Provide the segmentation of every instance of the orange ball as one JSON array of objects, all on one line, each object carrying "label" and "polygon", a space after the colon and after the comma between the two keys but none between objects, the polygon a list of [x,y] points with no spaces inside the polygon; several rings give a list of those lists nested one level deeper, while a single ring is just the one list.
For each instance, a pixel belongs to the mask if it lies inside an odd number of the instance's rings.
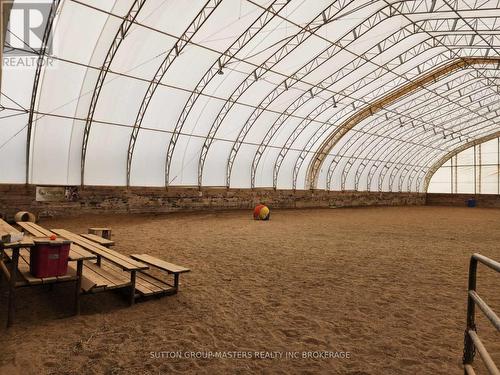
[{"label": "orange ball", "polygon": [[53,234],[49,237],[50,239],[51,240],[56,240],[57,236]]}]

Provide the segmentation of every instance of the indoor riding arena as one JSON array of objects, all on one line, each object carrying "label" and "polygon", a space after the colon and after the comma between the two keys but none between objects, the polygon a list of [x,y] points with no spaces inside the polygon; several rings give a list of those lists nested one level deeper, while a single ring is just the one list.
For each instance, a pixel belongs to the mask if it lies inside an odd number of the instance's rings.
[{"label": "indoor riding arena", "polygon": [[0,110],[0,375],[334,374],[345,375],[455,374],[500,375],[500,0],[0,0],[1,23]]}]

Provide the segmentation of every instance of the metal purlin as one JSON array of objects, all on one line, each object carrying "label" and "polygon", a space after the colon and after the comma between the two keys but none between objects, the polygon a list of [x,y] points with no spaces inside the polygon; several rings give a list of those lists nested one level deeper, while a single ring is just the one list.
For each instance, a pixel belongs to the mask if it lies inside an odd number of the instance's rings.
[{"label": "metal purlin", "polygon": [[[321,147],[317,157],[313,159],[309,167],[307,175],[312,187],[314,187],[316,183],[317,179],[317,175],[320,167],[324,158],[324,154],[340,139],[334,134],[331,138],[326,141]],[[467,25],[468,28],[471,28],[470,24],[464,18],[459,16],[459,18],[454,21],[455,24],[459,22],[463,25]],[[397,12],[409,21],[414,22],[405,14],[401,13],[398,9],[394,8],[395,11]],[[388,5],[392,7],[387,1],[385,1]],[[444,47],[448,48],[445,44]]]},{"label": "metal purlin", "polygon": [[38,55],[37,64],[34,77],[32,92],[30,103],[29,116],[27,125],[26,156],[26,165],[25,176],[26,184],[30,183],[30,163],[31,141],[34,117],[34,113],[41,74],[44,59],[53,27],[54,20],[61,1],[59,0],[54,0],[52,2],[43,36],[40,50]]},{"label": "metal purlin", "polygon": [[[287,153],[286,151],[282,151],[276,159],[273,170],[273,187],[276,188],[279,171],[282,162]],[[287,140],[286,145],[293,143],[307,126],[307,123],[302,122],[295,128]],[[315,119],[322,114],[325,109],[329,107],[329,103],[326,102],[321,104],[311,112],[306,117],[310,118],[311,116]],[[426,50],[435,47],[435,43],[424,41],[412,49],[418,48],[418,52],[411,56],[413,58]],[[347,77],[350,73],[354,72],[356,68],[350,68],[347,73],[342,76],[338,75],[340,78],[335,77],[332,81],[336,84],[345,77]],[[379,46],[385,44],[385,38],[384,41],[378,43],[374,48],[382,52],[388,50]],[[407,61],[402,56],[402,54],[395,58],[400,62],[401,65]],[[357,86],[354,88],[350,88],[348,92],[351,94],[358,90]],[[392,40],[397,39],[395,40],[402,41],[394,36],[396,33],[388,37]],[[271,128],[273,130],[273,134],[278,132],[279,128],[275,129]],[[263,143],[270,144],[270,139],[267,143],[265,139]],[[352,61],[349,65],[356,66]],[[404,33],[404,38],[408,36],[408,34]],[[450,38],[446,35],[441,38]],[[286,122],[286,120],[282,122],[282,124]],[[403,54],[408,56],[408,53]],[[395,44],[389,44],[392,46]],[[332,122],[329,119],[328,122]]]},{"label": "metal purlin", "polygon": [[[377,127],[378,133],[371,133],[372,139],[376,139],[403,128],[404,124],[400,117],[394,117],[390,118],[387,113],[383,116],[377,116],[361,128],[364,132],[367,127],[373,128]],[[443,100],[432,100],[433,96],[426,93],[416,98],[412,99],[409,103],[413,104],[410,113],[417,112],[420,119],[431,111],[439,113],[440,110],[449,108],[450,104]],[[340,152],[336,153],[348,158],[345,153],[356,146],[356,150],[351,156],[367,151],[367,147],[372,146],[371,150],[377,149],[379,143],[362,138],[364,133],[359,132],[348,137],[348,141],[342,147]],[[345,190],[345,177],[349,172],[346,167],[349,169],[354,164],[348,160],[346,165],[342,173],[342,177],[341,189]],[[473,80],[472,88],[476,90],[484,90],[484,86],[480,85],[481,77],[476,77],[471,80],[466,80],[467,83]],[[451,95],[457,90],[453,91],[450,82],[446,82],[433,90],[443,87],[449,90],[442,90],[443,94]],[[333,168],[329,170],[331,174],[326,180],[330,182],[339,161],[335,161]],[[409,104],[403,104],[394,110],[404,113],[404,108]],[[397,136],[404,135],[413,130],[406,128]],[[468,77],[470,73],[458,76],[460,80]],[[451,83],[463,83],[454,79]],[[355,190],[358,186],[358,182],[355,178]],[[432,128],[440,127],[440,124],[436,124]],[[357,145],[358,141],[362,141],[362,145]],[[453,77],[458,72],[456,72],[448,77]],[[422,100],[425,96],[428,100]],[[412,123],[412,128],[416,125]],[[402,138],[400,142],[405,142]],[[462,98],[458,95],[457,99]],[[358,176],[358,170],[355,175]],[[421,112],[424,108],[424,113]]]},{"label": "metal purlin", "polygon": [[[266,99],[262,101],[257,110],[252,113],[249,119],[245,124],[233,146],[228,164],[229,169],[226,177],[230,177],[230,170],[242,141],[260,115],[265,111],[259,109],[262,107],[267,108],[273,101],[295,83],[293,81],[288,84],[277,86],[271,94]],[[362,23],[361,27],[368,21],[373,21],[377,24],[383,21],[372,16]],[[358,32],[354,29],[353,35],[357,36],[353,40],[354,40],[364,33],[362,31]],[[304,76],[312,71],[307,71],[307,65],[300,69],[305,69],[305,72],[298,71],[297,73],[304,74]],[[444,21],[425,20],[421,22],[434,23],[439,22],[443,23]],[[371,60],[370,57],[364,56],[366,53],[358,57],[360,57],[366,60]],[[352,40],[343,46],[343,49],[347,49],[346,47],[353,41]],[[378,65],[381,69],[387,70],[387,67]],[[374,52],[375,57],[379,52]],[[369,26],[370,28],[374,27],[374,24]],[[393,10],[392,6],[388,9]],[[328,58],[333,57],[327,55]],[[308,96],[306,101],[310,99]],[[348,33],[349,37],[352,34]]]},{"label": "metal purlin", "polygon": [[271,56],[257,68],[253,70],[237,88],[232,93],[219,112],[209,131],[206,139],[202,147],[198,169],[198,183],[200,187],[202,183],[204,164],[210,148],[215,138],[216,134],[227,115],[241,96],[258,80],[298,47],[302,43],[312,36],[315,30],[328,22],[330,22],[351,2],[346,0],[337,0],[324,10],[296,34],[287,41],[285,45],[280,48]]},{"label": "metal purlin", "polygon": [[172,159],[179,136],[190,113],[202,93],[209,84],[217,75],[222,74],[225,66],[233,61],[233,57],[255,37],[276,15],[280,11],[289,3],[289,0],[274,0],[261,14],[219,57],[205,73],[198,83],[185,104],[177,121],[171,138],[167,147],[165,170],[165,186],[170,185],[170,168]]},{"label": "metal purlin", "polygon": [[189,44],[193,37],[200,29],[208,18],[215,10],[221,4],[222,0],[208,0],[184,32],[178,39],[174,45],[167,54],[157,70],[153,78],[150,82],[142,101],[136,117],[129,141],[127,156],[127,167],[126,176],[127,186],[130,186],[131,170],[133,155],[137,138],[144,118],[152,98],[161,81],[168,70],[176,59],[184,49]]},{"label": "metal purlin", "polygon": [[95,85],[90,103],[85,125],[82,143],[81,160],[81,185],[84,186],[85,169],[86,157],[89,137],[90,135],[94,114],[97,106],[100,94],[108,72],[115,56],[121,44],[125,38],[132,25],[134,24],[136,19],[147,0],[134,0],[134,1],[127,14],[123,19],[121,24],[116,33],[112,41],[105,57]]}]

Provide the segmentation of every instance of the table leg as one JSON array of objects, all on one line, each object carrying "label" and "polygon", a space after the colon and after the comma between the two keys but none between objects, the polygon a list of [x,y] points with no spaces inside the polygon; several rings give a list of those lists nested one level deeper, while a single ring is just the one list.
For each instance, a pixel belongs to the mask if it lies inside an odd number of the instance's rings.
[{"label": "table leg", "polygon": [[13,248],[12,251],[12,261],[10,275],[9,285],[8,308],[7,328],[12,326],[14,322],[15,306],[15,288],[17,276],[18,263],[19,259],[19,248]]},{"label": "table leg", "polygon": [[129,300],[130,305],[133,305],[135,301],[135,293],[136,275],[136,271],[134,270],[132,271],[131,272],[131,290]]},{"label": "table leg", "polygon": [[77,263],[77,269],[76,276],[77,274],[77,279],[75,283],[75,315],[79,315],[80,313],[80,307],[81,287],[82,276],[83,266],[83,260],[78,260]]},{"label": "table leg", "polygon": [[174,275],[174,287],[176,292],[178,291],[179,283],[179,275],[180,274],[176,273]]}]

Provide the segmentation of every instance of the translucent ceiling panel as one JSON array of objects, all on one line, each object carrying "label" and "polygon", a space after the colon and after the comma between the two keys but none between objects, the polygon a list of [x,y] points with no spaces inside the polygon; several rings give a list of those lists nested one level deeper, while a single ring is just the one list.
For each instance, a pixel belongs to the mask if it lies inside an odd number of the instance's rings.
[{"label": "translucent ceiling panel", "polygon": [[207,47],[213,50],[221,52],[225,50],[263,13],[263,9],[250,3],[251,7],[246,8],[243,14],[243,7],[240,14],[240,1],[222,1],[214,12],[204,24],[200,32],[193,36],[193,42]]},{"label": "translucent ceiling panel", "polygon": [[[151,81],[155,74],[162,61],[166,58],[167,54],[174,46],[176,39],[140,26],[132,25],[126,37],[120,45],[120,47],[117,51],[110,68],[113,71],[123,73]],[[137,93],[138,96],[142,93]]]},{"label": "translucent ceiling panel", "polygon": [[[98,68],[103,60],[118,28],[122,21],[120,18],[111,16],[104,12],[96,11],[95,9],[70,1],[65,1],[60,5],[61,9],[60,15],[56,19],[56,25],[54,31],[54,55],[68,60],[86,64],[96,64]],[[109,1],[105,3],[108,5],[107,11],[113,12],[114,10],[111,5],[121,8],[122,2]],[[75,25],[85,25],[85,27],[75,27]],[[130,0],[126,0],[122,3],[130,3]]]},{"label": "translucent ceiling panel", "polygon": [[155,131],[147,129],[141,132],[140,142],[136,143],[131,169],[131,179],[130,184],[133,186],[165,186],[165,164],[167,145],[171,138],[171,134],[165,132]]},{"label": "translucent ceiling panel", "polygon": [[137,21],[141,24],[153,29],[159,30],[174,37],[180,37],[188,26],[191,21],[195,18],[207,1],[205,0],[193,0],[188,2],[173,0],[167,0],[157,1],[146,1],[140,13],[137,17]]},{"label": "translucent ceiling panel", "polygon": [[273,171],[274,161],[278,155],[280,150],[274,147],[266,149],[262,156],[255,173],[255,187],[273,187]]},{"label": "translucent ceiling panel", "polygon": [[225,141],[216,139],[213,144],[210,150],[209,156],[206,160],[204,167],[202,184],[205,186],[226,186],[225,166],[231,150],[232,142]]},{"label": "translucent ceiling panel", "polygon": [[[296,150],[290,150],[287,155],[287,157],[283,160],[278,177],[277,186],[278,189],[290,189],[294,186],[292,184],[293,178],[293,173],[295,162],[300,155],[300,151]],[[274,161],[273,164],[274,167]]]},{"label": "translucent ceiling panel", "polygon": [[171,163],[169,178],[169,184],[174,186],[179,185],[195,186],[198,182],[198,164],[200,152],[204,139],[199,137],[193,137],[181,134],[179,137],[176,144],[176,151],[173,155]]},{"label": "translucent ceiling panel", "polygon": [[115,185],[122,186],[126,184],[126,160],[128,143],[130,135],[130,128],[121,126],[116,126],[94,122],[92,128],[91,140],[88,145],[85,172],[85,183],[88,185]]},{"label": "translucent ceiling panel", "polygon": [[15,111],[4,110],[0,112],[0,127],[3,129],[0,132],[0,181],[3,183],[25,183],[26,147],[26,125],[28,121],[28,115],[21,112]]},{"label": "translucent ceiling panel", "polygon": [[37,121],[33,129],[31,172],[31,182],[37,184],[60,184],[64,185],[68,184],[68,159],[68,146],[71,135],[71,123],[68,119],[51,116],[45,116]]},{"label": "translucent ceiling panel", "polygon": [[102,87],[99,97],[99,100],[94,113],[94,121],[102,121],[115,123],[132,126],[135,120],[141,101],[138,94],[146,92],[149,83],[143,81],[108,73],[107,79]]},{"label": "translucent ceiling panel", "polygon": [[[81,150],[81,144],[76,145],[72,144],[73,130],[72,126],[81,90],[81,84],[86,74],[86,68],[79,65],[59,61],[56,67],[45,70],[40,86],[37,105],[39,113],[51,115],[35,117],[32,135],[32,170],[33,182],[40,181],[47,183],[50,175],[58,183],[67,184],[70,180],[68,170],[79,168],[79,159],[70,157],[70,147],[74,146]],[[44,161],[51,162],[45,166]],[[67,77],[72,77],[68,81]]]},{"label": "translucent ceiling panel", "polygon": [[[185,102],[188,100],[190,93],[184,90],[163,86],[159,86],[156,91],[150,102],[142,122],[142,127],[172,131],[177,120],[181,112]],[[139,143],[141,136],[141,132],[139,132],[138,141]],[[135,116],[132,120],[135,121]]]},{"label": "translucent ceiling panel", "polygon": [[457,193],[474,193],[474,167],[457,167],[457,181],[458,179],[457,188]]},{"label": "translucent ceiling panel", "polygon": [[190,90],[194,89],[199,81],[220,55],[219,53],[199,47],[191,45],[188,45],[174,61],[166,73],[162,81],[164,83],[176,87]]},{"label": "translucent ceiling panel", "polygon": [[481,186],[481,194],[498,194],[498,183],[499,171],[497,166],[483,166],[479,168],[481,168],[481,178],[480,182]]},{"label": "translucent ceiling panel", "polygon": [[226,116],[220,127],[215,137],[230,140],[235,140],[244,124],[244,122],[251,114],[254,110],[253,107],[235,104],[232,109]]},{"label": "translucent ceiling panel", "polygon": [[451,184],[450,167],[442,167],[434,174],[430,182],[428,192],[431,193],[451,193]]},{"label": "translucent ceiling panel", "polygon": [[[251,177],[250,173],[251,169],[251,165],[257,146],[247,144],[243,144],[236,158],[232,169],[231,180],[231,187],[236,188],[246,188],[250,187],[251,183]],[[225,167],[225,164],[222,166]]]}]

